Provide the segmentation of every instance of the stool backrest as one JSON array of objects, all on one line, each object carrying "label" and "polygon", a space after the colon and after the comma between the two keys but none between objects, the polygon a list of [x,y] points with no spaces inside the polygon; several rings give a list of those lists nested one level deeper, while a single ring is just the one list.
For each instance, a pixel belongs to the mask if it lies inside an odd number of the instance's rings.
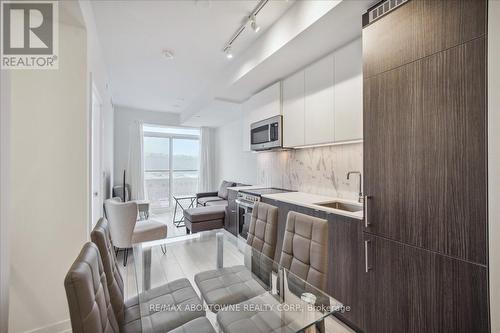
[{"label": "stool backrest", "polygon": [[112,243],[110,233],[109,222],[104,218],[99,219],[99,220],[91,233],[91,240],[98,247],[107,281],[107,286],[109,291],[111,303],[113,307],[115,315],[119,324],[123,324],[124,320],[124,285],[123,278],[120,272],[116,258],[113,244]]},{"label": "stool backrest", "polygon": [[310,216],[292,211],[288,213],[280,261],[280,265],[292,273],[320,290],[325,290],[327,281],[326,277],[328,266],[328,224],[327,220]]},{"label": "stool backrest", "polygon": [[278,208],[269,204],[258,202],[254,206],[247,236],[247,244],[252,247],[251,260],[251,270],[266,286],[270,286],[272,269],[273,269],[275,249],[276,249],[277,237]]},{"label": "stool backrest", "polygon": [[112,307],[108,290],[106,278],[98,249],[95,244],[89,242],[84,245],[79,255],[69,270],[65,278],[64,282],[69,308],[72,330],[73,333],[119,333],[119,326]]}]

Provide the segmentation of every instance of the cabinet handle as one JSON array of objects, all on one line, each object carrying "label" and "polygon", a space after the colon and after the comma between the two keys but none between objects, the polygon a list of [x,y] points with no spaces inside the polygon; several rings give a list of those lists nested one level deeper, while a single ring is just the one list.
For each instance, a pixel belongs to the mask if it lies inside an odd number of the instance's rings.
[{"label": "cabinet handle", "polygon": [[365,255],[365,272],[367,273],[372,269],[369,265],[368,254],[368,246],[371,241],[370,240],[366,240],[364,241]]},{"label": "cabinet handle", "polygon": [[370,196],[365,195],[364,198],[364,214],[365,228],[368,228],[371,223],[369,222],[368,215],[368,201],[370,198]]}]

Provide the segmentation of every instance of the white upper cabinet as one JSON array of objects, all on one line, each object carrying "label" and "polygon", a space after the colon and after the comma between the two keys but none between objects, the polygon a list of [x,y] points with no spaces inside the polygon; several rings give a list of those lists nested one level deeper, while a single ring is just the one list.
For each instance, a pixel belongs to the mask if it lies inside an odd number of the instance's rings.
[{"label": "white upper cabinet", "polygon": [[308,145],[325,144],[357,140],[361,140],[363,136],[363,129],[362,108],[363,104],[362,87],[363,83],[362,72],[362,60],[361,39],[357,39],[283,81],[283,115],[284,129],[283,138],[286,147],[296,147]]},{"label": "white upper cabinet", "polygon": [[343,141],[358,140],[363,138],[363,88],[362,65],[362,39],[358,39],[335,52],[335,83],[334,90],[335,128],[335,142]]},{"label": "white upper cabinet", "polygon": [[334,56],[330,55],[305,68],[305,141],[305,145],[330,143],[335,140],[334,132],[335,128],[334,121],[335,117],[334,112]]},{"label": "white upper cabinet", "polygon": [[263,120],[271,117],[276,116],[281,114],[281,81],[279,81],[274,84],[254,95],[250,98],[252,106],[252,117],[257,121]]},{"label": "white upper cabinet", "polygon": [[293,147],[300,146],[305,144],[305,130],[304,126],[305,114],[305,92],[304,69],[291,76],[283,81],[283,133],[284,147]]},{"label": "white upper cabinet", "polygon": [[254,95],[242,104],[243,116],[243,151],[251,151],[250,132],[251,124],[268,118],[282,114],[281,104],[281,80]]},{"label": "white upper cabinet", "polygon": [[265,89],[252,97],[243,105],[244,119],[243,123],[244,149],[250,151],[250,125],[254,122],[283,114],[283,146],[290,148],[311,145],[326,144],[362,140],[363,136],[363,88],[362,65],[362,44],[359,38],[289,77]]}]

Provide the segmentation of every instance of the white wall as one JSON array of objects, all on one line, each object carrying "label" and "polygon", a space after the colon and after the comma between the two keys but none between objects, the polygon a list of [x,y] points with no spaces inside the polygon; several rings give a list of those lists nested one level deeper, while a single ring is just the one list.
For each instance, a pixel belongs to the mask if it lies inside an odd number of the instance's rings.
[{"label": "white wall", "polygon": [[[11,75],[11,107],[10,140],[11,200],[10,239],[10,287],[9,332],[13,333],[44,328],[46,332],[59,332],[69,327],[69,312],[63,283],[65,275],[87,238],[89,215],[89,196],[88,177],[89,173],[88,146],[86,34],[82,26],[59,24],[59,70],[12,70]],[[65,22],[70,22],[69,18],[63,18]]]},{"label": "white wall", "polygon": [[488,158],[489,216],[489,267],[491,326],[491,332],[500,332],[500,206],[498,203],[500,199],[500,98],[498,92],[500,89],[500,64],[498,61],[500,53],[500,1],[494,0],[489,0],[488,25]]},{"label": "white wall", "polygon": [[222,180],[228,180],[250,184],[257,184],[257,154],[250,152],[244,152],[242,138],[243,119],[241,118],[231,122],[216,129],[215,134],[215,183],[217,187]]},{"label": "white wall", "polygon": [[144,123],[168,126],[179,126],[180,120],[180,115],[175,113],[143,110],[120,106],[116,106],[114,116],[114,184],[117,185],[122,183],[123,170],[127,168],[129,145],[129,129],[131,124],[135,121],[143,121]]},{"label": "white wall", "polygon": [[[106,199],[110,196],[114,170],[113,165],[114,158],[113,154],[114,146],[113,142],[114,138],[114,111],[109,83],[109,76],[106,67],[99,39],[92,6],[89,0],[80,0],[79,2],[87,33],[87,59],[88,81],[93,83],[102,101],[102,119],[103,123],[102,144],[102,172],[106,175],[104,180],[106,184],[107,193],[104,193]],[[89,109],[91,106],[91,90],[89,89],[88,93],[89,105]]]}]

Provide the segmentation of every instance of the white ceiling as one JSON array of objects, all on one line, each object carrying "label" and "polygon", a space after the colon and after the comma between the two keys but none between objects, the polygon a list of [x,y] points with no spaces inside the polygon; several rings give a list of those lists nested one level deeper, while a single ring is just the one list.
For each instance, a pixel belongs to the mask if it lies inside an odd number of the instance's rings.
[{"label": "white ceiling", "polygon": [[[92,2],[100,40],[110,77],[113,100],[115,104],[144,109],[182,113],[200,93],[206,90],[217,77],[230,63],[222,52],[223,46],[254,7],[258,4],[258,0],[244,1],[185,0],[179,1],[134,1],[101,0]],[[258,23],[263,27],[257,35],[250,29],[246,29],[236,42],[233,51],[236,57],[246,49],[294,3],[293,1],[270,1],[258,15]],[[168,60],[161,55],[164,48],[174,52],[174,59]]]},{"label": "white ceiling", "polygon": [[214,100],[186,120],[182,124],[186,126],[199,127],[203,126],[210,127],[218,127],[226,124],[241,118],[242,114],[242,105],[238,103],[217,99]]}]

